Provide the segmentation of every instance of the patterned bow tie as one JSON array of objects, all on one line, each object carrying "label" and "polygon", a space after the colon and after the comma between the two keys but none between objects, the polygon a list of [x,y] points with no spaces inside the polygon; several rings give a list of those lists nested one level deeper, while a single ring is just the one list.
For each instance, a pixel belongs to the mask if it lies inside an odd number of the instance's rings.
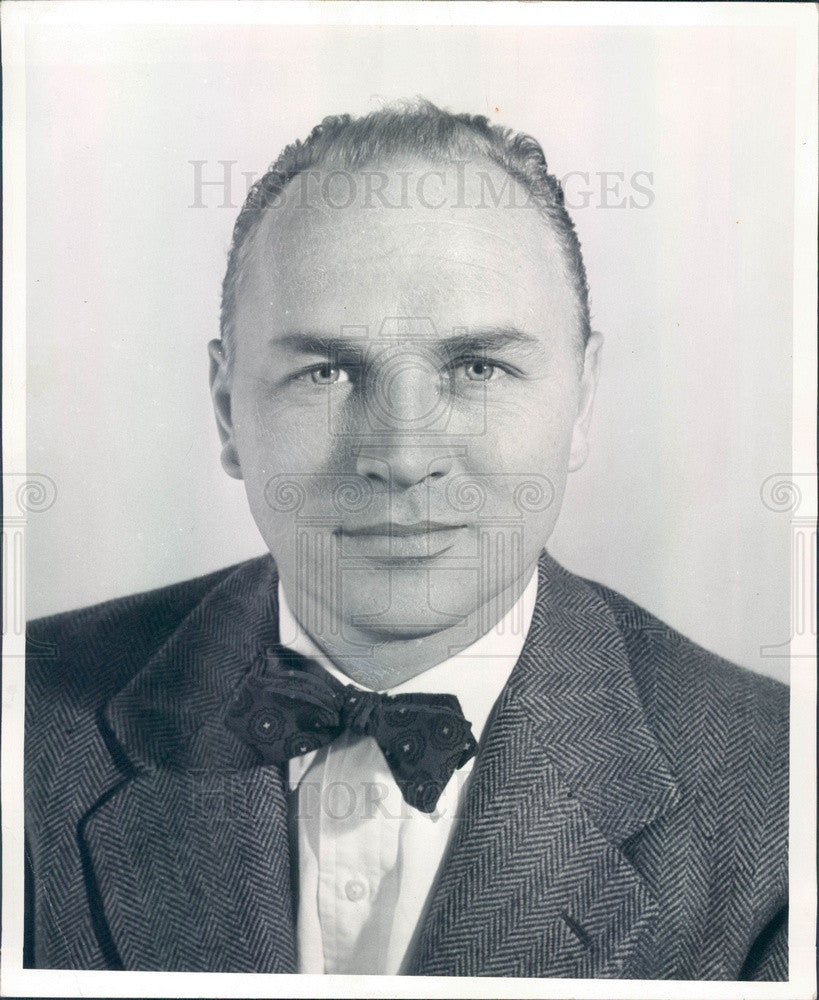
[{"label": "patterned bow tie", "polygon": [[445,694],[402,694],[390,696],[341,684],[315,662],[289,650],[278,650],[274,672],[261,677],[251,674],[237,691],[225,717],[226,726],[259,754],[262,763],[281,765],[290,759],[329,744],[345,730],[375,738],[407,803],[423,812],[432,812],[452,774],[475,755],[477,744],[456,696]]}]

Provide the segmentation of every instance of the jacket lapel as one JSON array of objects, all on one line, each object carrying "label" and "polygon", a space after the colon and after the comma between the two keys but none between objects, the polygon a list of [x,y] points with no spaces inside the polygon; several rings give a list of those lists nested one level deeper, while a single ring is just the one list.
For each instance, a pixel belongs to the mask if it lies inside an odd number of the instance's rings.
[{"label": "jacket lapel", "polygon": [[278,641],[276,577],[270,558],[243,566],[212,591],[137,676],[109,705],[105,714],[108,742],[126,777],[99,800],[80,826],[81,849],[87,860],[89,886],[110,943],[124,968],[202,971],[294,972],[296,967],[285,784],[280,769],[261,766],[222,724],[222,715],[234,689],[251,669],[264,669],[267,649]]},{"label": "jacket lapel", "polygon": [[624,841],[675,805],[677,787],[642,711],[621,635],[608,607],[591,587],[542,557],[537,605],[525,647],[486,731],[453,840],[406,971],[415,974],[612,978],[639,975],[641,955],[657,913],[651,889],[620,849]]}]

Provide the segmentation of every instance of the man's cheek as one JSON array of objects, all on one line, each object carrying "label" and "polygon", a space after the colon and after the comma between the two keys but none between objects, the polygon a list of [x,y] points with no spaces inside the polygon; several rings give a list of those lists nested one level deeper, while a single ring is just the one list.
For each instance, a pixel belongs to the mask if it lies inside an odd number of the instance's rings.
[{"label": "man's cheek", "polygon": [[292,413],[273,412],[269,410],[259,415],[252,425],[238,435],[240,456],[271,476],[291,474],[298,476],[324,468],[328,460],[332,442],[326,431],[326,420],[312,418],[295,421]]},{"label": "man's cheek", "polygon": [[532,407],[520,413],[513,426],[505,425],[501,428],[490,428],[489,432],[479,440],[472,454],[473,467],[481,466],[488,470],[501,471],[507,476],[519,477],[522,481],[533,474],[551,476],[559,468],[570,441],[570,434],[562,425],[566,422],[552,410],[544,412],[542,408]]}]

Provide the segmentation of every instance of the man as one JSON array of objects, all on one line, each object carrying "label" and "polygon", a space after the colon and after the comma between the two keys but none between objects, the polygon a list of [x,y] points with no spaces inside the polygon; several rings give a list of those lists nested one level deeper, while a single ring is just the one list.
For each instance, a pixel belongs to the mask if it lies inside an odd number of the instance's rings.
[{"label": "man", "polygon": [[210,344],[212,393],[226,472],[244,482],[251,511],[272,555],[172,587],[33,623],[27,728],[27,851],[30,869],[27,962],[42,967],[285,972],[774,980],[787,978],[787,689],[713,657],[613,591],[570,575],[545,553],[569,473],[584,462],[602,338],[590,328],[586,278],[576,233],[538,145],[530,138],[424,104],[328,120],[285,152],[251,192],[236,225],[223,293],[222,338]]}]

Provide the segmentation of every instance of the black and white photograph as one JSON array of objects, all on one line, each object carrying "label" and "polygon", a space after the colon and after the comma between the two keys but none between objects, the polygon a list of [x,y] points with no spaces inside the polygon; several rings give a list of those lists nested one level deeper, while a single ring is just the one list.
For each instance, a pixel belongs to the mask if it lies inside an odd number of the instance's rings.
[{"label": "black and white photograph", "polygon": [[25,2],[3,4],[3,996],[801,998],[816,996],[816,8],[802,4],[637,3]]}]

